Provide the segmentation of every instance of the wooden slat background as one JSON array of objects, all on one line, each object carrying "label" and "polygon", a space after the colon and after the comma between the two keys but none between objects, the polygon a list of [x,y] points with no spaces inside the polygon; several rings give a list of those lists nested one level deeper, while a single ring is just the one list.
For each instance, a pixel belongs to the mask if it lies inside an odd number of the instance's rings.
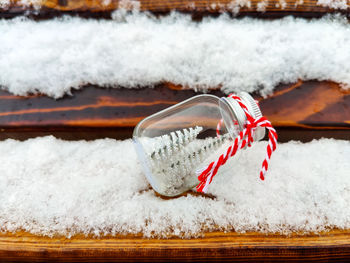
[{"label": "wooden slat background", "polygon": [[[333,230],[328,233],[305,235],[299,233],[288,237],[275,234],[248,233],[244,234],[216,232],[212,233],[203,233],[204,237],[192,239],[146,239],[139,235],[134,235],[99,238],[76,236],[71,239],[60,237],[51,238],[38,236],[23,232],[0,234],[0,259],[7,261],[31,261],[98,262],[117,261],[121,262],[134,261],[146,261],[153,262],[189,260],[198,261],[204,260],[209,261],[282,261],[309,260],[326,262],[330,260],[350,260],[350,231]],[[12,95],[4,91],[0,91],[0,138],[18,138],[23,139],[34,136],[51,134],[68,139],[91,139],[104,137],[121,138],[130,137],[134,126],[140,120],[146,116],[197,94],[193,91],[164,82],[155,88],[131,89],[106,89],[90,86],[58,100],[39,95],[22,97]],[[280,141],[292,139],[301,139],[305,141],[322,136],[350,139],[350,90],[343,90],[337,83],[312,81],[299,83],[279,86],[271,96],[264,98],[255,94],[255,98],[259,101],[263,112],[277,128],[280,136]],[[221,96],[225,96],[219,89],[213,90],[209,93]]]},{"label": "wooden slat background", "polygon": [[307,260],[319,262],[328,262],[333,259],[345,263],[350,257],[350,233],[342,230],[334,230],[327,233],[304,235],[295,235],[288,237],[275,234],[268,235],[256,233],[247,233],[243,234],[215,232],[205,234],[203,238],[187,239],[172,238],[168,239],[146,239],[138,235],[133,235],[99,238],[76,236],[70,239],[62,237],[51,238],[35,236],[24,232],[19,232],[15,234],[0,234],[0,258],[4,261],[15,261],[22,260],[30,262],[46,262],[50,261],[73,262],[163,262],[195,261],[199,262],[213,261],[217,262],[228,261],[270,262],[275,261],[282,262],[303,261]]},{"label": "wooden slat background", "polygon": [[[109,13],[121,7],[130,9],[132,5],[124,3],[128,1],[121,0],[41,0],[41,9],[37,10],[32,6],[24,5],[21,0],[13,0],[10,5],[1,7],[0,17],[11,17],[22,14],[30,10],[34,10],[33,15],[47,17],[63,14],[62,13],[82,14],[85,16],[93,17],[101,13]],[[149,11],[155,13],[166,13],[175,10],[195,14],[216,14],[224,12],[235,13],[234,9],[235,1],[229,0],[139,0],[139,6],[141,11]],[[275,0],[269,0],[267,3],[265,13],[257,12],[258,4],[262,0],[252,0],[249,7],[245,6],[240,8],[240,13],[246,15],[253,14],[253,15],[269,17],[274,16],[283,16],[292,14],[302,16],[308,16],[315,17],[335,11],[339,11],[348,14],[348,10],[336,10],[323,6],[317,4],[317,0],[287,0],[283,1]],[[285,2],[282,7],[282,2]],[[135,2],[131,0],[128,2]]]},{"label": "wooden slat background", "polygon": [[[24,97],[15,96],[5,91],[0,91],[0,139],[12,138],[21,139],[42,135],[52,134],[65,139],[91,139],[107,137],[121,139],[131,137],[134,126],[145,117],[197,94],[192,90],[185,89],[165,82],[154,88],[128,89],[119,88],[113,89],[106,89],[90,86],[74,92],[74,96],[67,96],[58,100],[39,95]],[[279,131],[281,141],[293,139],[305,141],[321,137],[331,137],[343,139],[350,139],[350,90],[343,90],[337,83],[312,81],[306,82],[299,81],[298,83],[279,86],[273,94],[265,99],[255,93],[255,98],[260,101],[262,111]],[[226,96],[219,90],[211,90],[210,93],[219,96]]]},{"label": "wooden slat background", "polygon": [[[65,261],[85,262],[130,261],[177,261],[182,260],[205,261],[289,261],[304,260],[321,261],[338,260],[344,262],[350,260],[350,232],[346,230],[331,230],[330,232],[310,235],[297,234],[287,237],[275,234],[248,233],[244,234],[216,232],[204,234],[203,238],[183,240],[175,238],[165,239],[145,239],[138,235],[97,238],[76,236],[71,239],[60,237],[51,238],[38,236],[23,232],[0,234],[0,261],[26,261],[30,262]],[[122,139],[130,137],[135,124],[144,117],[199,93],[168,83],[161,83],[153,89],[146,87],[138,89],[104,89],[92,86],[87,86],[69,96],[56,100],[40,95],[21,97],[13,95],[5,91],[0,91],[0,139],[12,138],[21,139],[50,134],[66,139],[91,139],[107,137]],[[263,112],[272,122],[279,132],[279,142],[294,139],[306,141],[324,136],[350,140],[350,91],[343,90],[337,83],[312,81],[300,82],[277,87],[273,95],[263,99],[256,93],[255,98],[259,100]],[[108,4],[104,5],[101,0],[43,0],[41,9],[31,12],[31,17],[48,18],[64,14],[81,15],[88,17],[110,17],[110,13],[119,7],[119,1],[113,0]],[[162,14],[174,10],[194,14],[215,15],[225,11],[232,12],[229,6],[230,0],[140,0],[140,9]],[[271,18],[289,15],[308,17],[317,17],[335,10],[316,5],[317,0],[306,0],[296,5],[296,1],[287,0],[284,10],[279,5],[279,1],[269,1],[265,13],[256,13],[258,0],[252,0],[250,8],[242,8],[240,14]],[[22,6],[19,0],[14,0],[9,6],[0,8],[0,17],[11,18],[34,10],[32,6]],[[221,96],[225,95],[219,89],[212,89],[209,93]],[[348,14],[348,10],[343,10],[342,13]]]}]

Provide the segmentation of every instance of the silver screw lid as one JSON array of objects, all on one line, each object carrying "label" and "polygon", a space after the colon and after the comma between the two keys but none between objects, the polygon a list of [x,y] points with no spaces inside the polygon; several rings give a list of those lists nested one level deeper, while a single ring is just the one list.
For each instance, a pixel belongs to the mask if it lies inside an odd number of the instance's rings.
[{"label": "silver screw lid", "polygon": [[[237,101],[232,98],[228,97],[223,97],[225,98],[222,98],[230,107],[238,122],[239,126],[239,127],[242,131],[247,120],[244,110],[241,107]],[[236,95],[240,97],[247,107],[250,114],[255,118],[261,117],[262,115],[261,111],[256,101],[246,92],[241,92]],[[263,127],[257,127],[253,135],[253,137],[254,141],[258,141],[264,138],[265,134],[265,128]]]}]

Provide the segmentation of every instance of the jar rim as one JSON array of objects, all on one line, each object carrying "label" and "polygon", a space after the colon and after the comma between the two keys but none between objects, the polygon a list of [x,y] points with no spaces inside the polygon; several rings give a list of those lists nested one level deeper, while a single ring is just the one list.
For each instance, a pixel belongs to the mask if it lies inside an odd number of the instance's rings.
[{"label": "jar rim", "polygon": [[[229,107],[235,119],[237,120],[240,130],[243,130],[246,122],[247,122],[247,118],[244,111],[237,101],[230,97],[222,97],[220,100],[220,110],[222,107],[222,103]],[[262,115],[261,111],[258,105],[251,95],[246,92],[241,92],[237,94],[245,103],[247,107],[250,114],[255,118],[261,117]],[[264,127],[257,127],[253,135],[254,142],[260,140],[264,138],[266,132]],[[227,119],[222,113],[222,117],[226,127],[229,127],[233,126],[229,123],[233,121]],[[232,129],[228,128],[231,138],[235,139]]]},{"label": "jar rim", "polygon": [[[233,127],[234,120],[236,120],[238,124],[239,128],[240,131],[244,129],[244,125],[246,122],[246,118],[245,114],[243,110],[238,103],[238,102],[233,99],[229,97],[222,97],[221,99],[220,97],[219,105],[221,113],[221,117],[230,135],[233,140],[239,135],[235,133],[234,126]],[[225,115],[224,113],[226,108],[230,109],[229,110],[230,116]]]}]

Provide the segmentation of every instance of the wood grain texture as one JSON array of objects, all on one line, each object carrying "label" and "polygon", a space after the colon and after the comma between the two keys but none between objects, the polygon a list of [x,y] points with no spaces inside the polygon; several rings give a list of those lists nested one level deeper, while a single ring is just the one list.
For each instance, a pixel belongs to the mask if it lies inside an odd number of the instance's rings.
[{"label": "wood grain texture", "polygon": [[84,236],[76,236],[70,239],[59,237],[52,238],[36,236],[23,232],[19,232],[15,234],[0,234],[0,258],[4,261],[19,261],[42,262],[52,261],[73,262],[105,262],[110,261],[117,262],[146,261],[150,262],[199,261],[249,261],[253,262],[262,261],[297,261],[307,260],[321,262],[327,262],[331,260],[338,260],[345,261],[350,259],[350,231],[333,230],[328,233],[305,235],[299,235],[295,234],[289,237],[273,234],[267,235],[259,233],[247,233],[243,234],[218,232],[206,233],[204,237],[189,239],[172,238],[168,239],[149,239],[143,238],[139,235],[133,235],[99,238],[88,238]]},{"label": "wood grain texture", "polygon": [[[72,238],[35,236],[25,232],[9,233],[0,233],[0,261],[16,261],[39,262],[57,261],[68,262],[121,262],[142,261],[146,262],[203,261],[277,261],[281,262],[303,260],[326,262],[333,260],[346,261],[350,260],[350,231],[332,230],[327,233],[306,235],[296,234],[289,237],[273,234],[250,233],[240,234],[232,232],[228,233],[219,232],[205,233],[203,237],[190,239],[171,238],[167,239],[146,239],[139,235],[133,235],[97,238],[79,235]],[[39,95],[22,97],[12,95],[4,91],[0,91],[0,138],[23,138],[49,134],[60,134],[62,138],[79,139],[90,139],[108,136],[114,138],[129,137],[135,124],[144,117],[197,94],[193,91],[168,83],[164,83],[154,88],[128,89],[106,89],[90,86],[58,100]],[[326,132],[327,137],[338,137],[340,132],[343,139],[350,139],[350,91],[343,90],[335,83],[313,81],[279,86],[269,98],[263,98],[255,94],[255,98],[259,101],[263,112],[273,123],[281,134],[287,134],[284,139],[312,139],[317,137],[316,132]],[[220,90],[214,89],[209,92],[218,96],[224,96]]]},{"label": "wood grain texture", "polygon": [[[108,137],[120,139],[130,137],[134,126],[142,119],[152,114],[186,99],[198,94],[192,90],[182,88],[169,83],[165,83],[153,88],[127,89],[106,89],[90,86],[86,87],[79,91],[73,92],[73,96],[66,96],[58,101],[42,95],[22,97],[12,95],[4,91],[0,91],[0,139],[13,138],[23,139],[40,135],[53,134],[66,139],[90,139]],[[262,111],[278,130],[280,134],[280,140],[299,139],[307,140],[323,136],[346,139],[350,139],[350,91],[341,89],[339,85],[331,82],[319,82],[315,81],[301,82],[289,85],[282,85],[276,89],[274,94],[266,98],[261,97],[255,93],[255,98],[260,101]],[[219,96],[226,96],[219,90],[212,89],[210,93]]]},{"label": "wood grain texture", "polygon": [[[13,261],[42,262],[54,261],[71,262],[121,262],[142,261],[146,262],[203,261],[248,261],[252,262],[265,261],[277,261],[282,262],[307,260],[321,262],[336,260],[345,262],[350,260],[350,231],[332,230],[327,233],[306,235],[296,234],[289,237],[273,234],[250,233],[240,234],[232,232],[228,233],[219,232],[205,233],[203,237],[190,239],[171,238],[167,239],[146,239],[139,235],[133,235],[97,238],[79,235],[72,238],[35,236],[25,232],[9,233],[0,233],[0,261]],[[146,116],[197,94],[193,91],[168,83],[164,83],[154,88],[128,89],[106,89],[90,86],[58,100],[39,95],[22,97],[12,95],[4,91],[0,91],[0,138],[26,138],[41,135],[52,134],[71,139],[90,139],[108,136],[114,138],[129,137],[135,124]],[[319,82],[315,81],[301,82],[289,85],[282,85],[276,89],[273,95],[263,98],[255,94],[255,98],[259,101],[263,112],[277,128],[281,138],[281,132],[285,137],[281,140],[296,139],[310,140],[319,136],[338,137],[350,140],[350,91],[342,90],[339,85],[331,82]],[[218,96],[224,96],[220,90],[214,89],[209,92]]]},{"label": "wood grain texture", "polygon": [[[97,13],[109,13],[121,7],[131,9],[133,5],[125,4],[127,1],[115,0],[108,1],[104,0],[41,0],[41,9],[39,10],[30,5],[24,5],[22,1],[18,0],[14,0],[8,5],[3,5],[0,13],[3,16],[13,16],[22,14],[27,11],[34,10],[37,15],[45,15],[64,13],[85,13],[86,16],[93,16]],[[139,6],[141,11],[149,11],[155,13],[167,13],[173,10],[198,14],[202,13],[209,14],[216,14],[224,12],[236,13],[235,5],[238,5],[235,0],[147,0],[139,0]],[[322,14],[335,11],[332,9],[318,5],[316,0],[287,0],[283,1],[275,0],[268,0],[264,12],[271,15],[280,13],[281,16],[291,14],[304,16],[318,16]],[[250,6],[240,7],[240,13],[245,14],[252,14],[257,13],[259,4],[262,0],[251,0]],[[344,13],[348,13],[348,10],[339,10]]]},{"label": "wood grain texture", "polygon": [[[0,234],[0,261],[16,261],[39,262],[57,261],[68,262],[115,262],[146,261],[150,262],[179,261],[278,261],[282,262],[308,260],[320,262],[328,262],[334,260],[345,262],[350,260],[350,231],[333,230],[328,233],[309,235],[295,235],[287,237],[276,234],[247,233],[243,234],[217,232],[207,233],[201,238],[184,240],[175,238],[165,239],[145,239],[138,235],[108,237],[97,239],[92,237],[76,236],[71,239],[60,237],[51,238],[32,235],[24,232]],[[146,88],[136,89],[105,89],[89,86],[80,91],[73,92],[74,96],[67,96],[60,100],[56,100],[43,96],[14,96],[4,91],[0,91],[0,139],[10,138],[23,139],[36,136],[52,134],[65,139],[125,138],[130,137],[134,126],[144,117],[197,94],[191,90],[185,90],[165,82],[152,89]],[[264,99],[255,94],[260,103],[263,112],[278,130],[281,141],[292,139],[308,140],[323,136],[350,139],[350,92],[341,89],[337,84],[329,82],[301,82],[291,85],[280,85],[272,96]],[[43,18],[66,14],[82,14],[88,17],[103,17],[119,7],[119,1],[113,0],[108,4],[104,5],[102,0],[43,0],[41,9],[35,13]],[[166,13],[173,10],[195,14],[217,14],[224,11],[233,12],[230,6],[231,0],[140,0],[140,8],[155,13]],[[264,14],[256,13],[258,0],[253,0],[250,8],[243,8],[239,11],[244,15],[272,17],[290,15],[316,17],[334,10],[316,5],[317,0],[304,0],[302,4],[297,5],[295,0],[286,0],[286,6],[282,9],[278,1],[269,1]],[[0,17],[12,17],[23,14],[34,7],[24,6],[15,0],[11,5],[0,9]],[[218,90],[211,90],[211,94],[225,96]]]}]

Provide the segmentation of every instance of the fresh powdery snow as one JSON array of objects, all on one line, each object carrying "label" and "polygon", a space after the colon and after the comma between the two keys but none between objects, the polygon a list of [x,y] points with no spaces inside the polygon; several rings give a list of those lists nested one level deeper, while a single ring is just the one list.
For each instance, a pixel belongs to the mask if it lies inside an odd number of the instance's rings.
[{"label": "fresh powdery snow", "polygon": [[349,8],[348,1],[346,0],[318,0],[316,4],[324,7],[328,7],[332,9],[341,10],[345,10]]},{"label": "fresh powdery snow", "polygon": [[50,137],[29,139],[23,142],[8,140],[0,142],[0,226],[2,231],[15,231],[20,229],[37,234],[49,235],[62,234],[68,236],[80,233],[99,235],[126,233],[142,233],[146,236],[166,236],[170,234],[185,237],[197,236],[203,230],[222,230],[276,232],[287,234],[293,231],[319,231],[334,228],[350,228],[350,142],[330,139],[315,140],[309,143],[292,142],[281,144],[273,155],[265,182],[259,179],[258,172],[266,150],[266,142],[259,142],[247,150],[236,160],[230,160],[224,170],[216,176],[209,188],[210,197],[189,195],[167,200],[158,197],[149,187],[138,162],[131,140],[119,141],[107,139],[88,142],[84,141],[67,142]]},{"label": "fresh powdery snow", "polygon": [[[11,5],[13,6],[32,7],[36,10],[37,10],[41,9],[42,1],[44,0],[17,0],[19,1],[11,0],[0,0],[0,8],[5,9],[7,9],[11,7]],[[28,13],[30,13],[29,9],[28,8]]]},{"label": "fresh powdery snow", "polygon": [[350,26],[343,16],[329,16],[321,19],[307,20],[289,17],[275,20],[262,20],[249,18],[239,19],[232,19],[225,15],[215,18],[205,18],[201,23],[193,22],[189,16],[175,13],[158,19],[143,13],[126,14],[118,10],[114,15],[114,20],[90,20],[68,17],[44,21],[35,21],[23,18],[18,18],[11,20],[0,20],[0,86],[15,94],[42,93],[58,98],[69,92],[72,88],[77,89],[88,83],[102,86],[115,87],[122,86],[132,88],[143,86],[151,86],[161,82],[167,81],[197,89],[220,86],[227,93],[243,90],[250,92],[258,90],[264,95],[270,93],[278,83],[288,83],[303,79],[332,80],[350,86]]}]

